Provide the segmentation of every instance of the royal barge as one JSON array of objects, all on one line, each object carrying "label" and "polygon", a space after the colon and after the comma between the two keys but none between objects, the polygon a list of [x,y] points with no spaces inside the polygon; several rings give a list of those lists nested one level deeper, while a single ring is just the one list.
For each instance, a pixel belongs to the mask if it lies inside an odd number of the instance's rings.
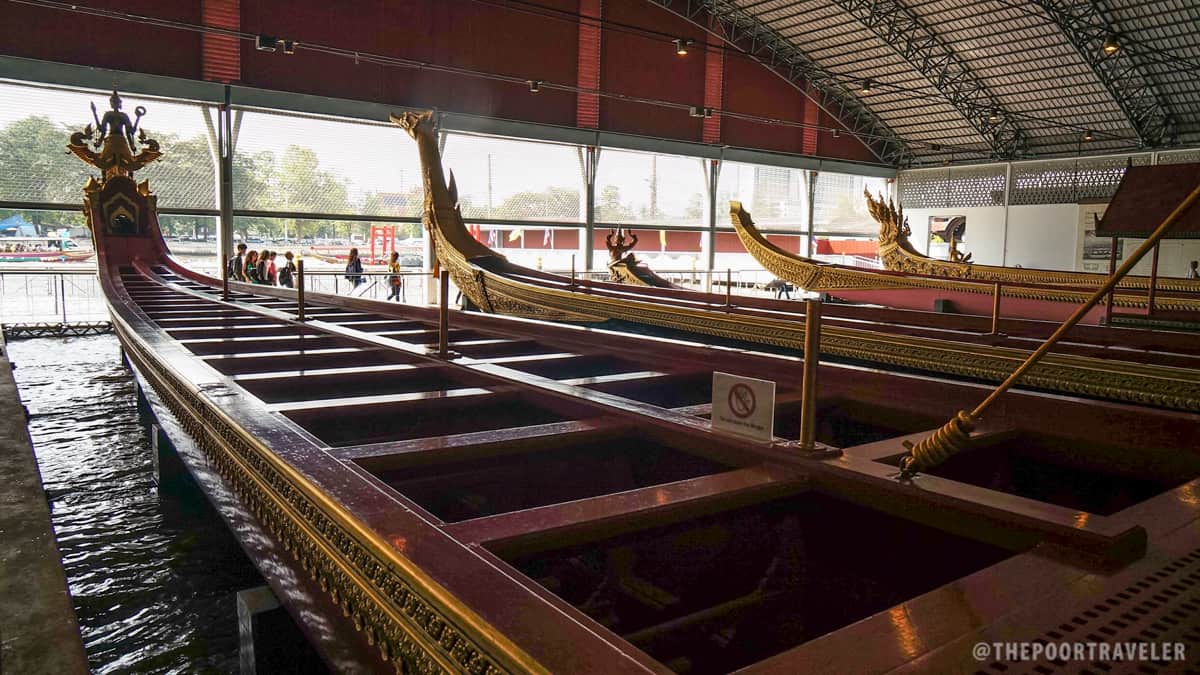
[{"label": "royal barge", "polygon": [[[426,192],[425,222],[437,260],[473,306],[485,312],[559,321],[590,322],[616,320],[748,343],[792,348],[802,344],[805,321],[797,302],[741,297],[685,290],[580,280],[515,265],[470,235],[458,210],[453,180],[445,179],[430,114],[409,112],[392,118],[417,141]],[[823,355],[859,363],[870,363],[986,381],[1001,381],[1047,337],[1058,324],[1041,321],[1001,320],[828,304],[820,347]],[[1200,345],[1190,333],[1105,328],[1075,325],[1068,340],[1060,343],[1026,375],[1025,385],[1046,390],[1195,411],[1200,410]]]},{"label": "royal barge", "polygon": [[[1198,663],[1200,637],[1195,631],[1200,573],[1200,415],[1020,391],[1004,393],[963,439],[960,453],[913,469],[906,461],[963,403],[988,397],[990,387],[800,359],[445,309],[411,307],[216,280],[173,261],[160,233],[151,188],[131,178],[142,156],[108,142],[90,158],[104,173],[86,186],[84,208],[95,236],[99,274],[120,342],[161,421],[188,434],[196,452],[183,458],[214,501],[237,514],[235,531],[273,589],[335,672],[528,672],[633,673],[970,671],[1005,672],[1015,665],[1003,651],[992,657],[977,645],[1039,641],[1152,642],[1159,669]],[[714,430],[714,369],[776,382],[767,439],[755,440]],[[1018,664],[1052,672],[1056,662]]]},{"label": "royal barge", "polygon": [[[808,290],[827,292],[851,302],[878,304],[899,309],[928,309],[940,300],[961,314],[987,315],[1002,298],[1007,316],[1061,322],[1098,287],[1109,278],[1104,274],[1002,267],[933,259],[918,253],[909,241],[909,227],[901,209],[864,193],[870,213],[880,225],[879,251],[886,270],[873,270],[820,262],[783,250],[755,227],[751,216],[740,202],[730,202],[731,221],[744,247],[763,267],[780,278]],[[1130,276],[1123,278],[1112,298],[1112,305],[1124,311],[1145,314],[1152,309],[1200,316],[1200,281],[1165,277]],[[1136,167],[1129,169],[1114,199],[1146,203],[1145,195],[1123,190],[1128,182],[1153,184],[1160,169],[1200,179],[1200,165],[1182,165],[1175,167]],[[1109,312],[1105,307],[1095,307],[1084,320],[1095,325],[1107,319]],[[1163,212],[1144,214],[1152,223],[1162,219],[1173,204],[1155,203]],[[1186,194],[1191,186],[1184,184],[1182,194]]]}]

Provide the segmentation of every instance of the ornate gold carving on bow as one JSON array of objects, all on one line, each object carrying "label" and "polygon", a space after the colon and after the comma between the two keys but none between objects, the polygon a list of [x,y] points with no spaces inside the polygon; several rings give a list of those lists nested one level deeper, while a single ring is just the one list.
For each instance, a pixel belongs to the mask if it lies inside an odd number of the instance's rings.
[{"label": "ornate gold carving on bow", "polygon": [[[908,239],[911,233],[901,208],[882,197],[876,198],[864,190],[868,210],[879,225],[879,248],[881,261],[887,270],[912,274],[1015,284],[1052,285],[1091,288],[1099,287],[1107,280],[1107,274],[1050,270],[1031,268],[1014,268],[971,263],[967,260],[945,261],[930,258],[917,251]],[[1158,277],[1157,288],[1164,291],[1200,292],[1200,281],[1166,277]],[[1149,289],[1149,278],[1144,276],[1128,276],[1118,285],[1118,289]],[[1143,307],[1147,304],[1146,298],[1127,295],[1123,303],[1118,295],[1118,306]],[[1200,303],[1181,301],[1180,308],[1200,309]],[[1089,294],[1081,293],[1072,302],[1083,302]],[[1159,302],[1168,298],[1161,298],[1156,301],[1156,307],[1169,308]],[[1009,295],[1009,288],[1005,287],[1005,295]],[[1040,299],[1055,299],[1048,296]],[[1038,297],[1026,295],[1018,297]]]},{"label": "ornate gold carving on bow", "polygon": [[[810,291],[865,290],[911,288],[927,288],[975,294],[992,294],[993,285],[971,277],[981,266],[970,264],[953,264],[925,257],[912,250],[907,238],[908,228],[901,211],[882,201],[871,200],[868,194],[868,205],[874,217],[881,220],[880,256],[887,268],[915,276],[890,275],[872,271],[822,264],[783,250],[768,241],[739,202],[731,201],[731,220],[744,247],[763,267],[782,279]],[[1089,297],[1090,292],[1055,287],[1051,284],[1038,287],[1002,286],[1002,296],[1080,304]],[[1200,300],[1160,295],[1155,305],[1162,309],[1200,311]],[[1143,295],[1117,294],[1114,304],[1118,307],[1144,307],[1147,301]],[[1033,274],[1054,275],[1059,273],[1029,270]]]},{"label": "ornate gold carving on bow", "polygon": [[[105,181],[117,176],[128,176],[161,157],[158,141],[147,137],[144,129],[139,129],[140,121],[147,111],[140,105],[135,110],[136,118],[133,122],[121,109],[121,99],[115,89],[110,98],[111,109],[101,118],[97,114],[96,105],[92,104],[95,127],[89,123],[83,130],[72,134],[67,148],[83,161],[101,170]],[[140,147],[136,155],[132,151]]]},{"label": "ornate gold carving on bow", "polygon": [[540,667],[488,626],[466,626],[456,615],[472,614],[469,609],[450,598],[449,607],[429,599],[421,575],[396,563],[396,554],[384,544],[365,539],[347,514],[332,508],[333,502],[279,460],[209,401],[195,394],[190,387],[157,361],[122,320],[113,320],[122,343],[144,377],[242,501],[341,608],[385,661],[391,662],[399,673],[433,674],[451,672],[467,672],[494,675],[510,672],[540,672]]}]

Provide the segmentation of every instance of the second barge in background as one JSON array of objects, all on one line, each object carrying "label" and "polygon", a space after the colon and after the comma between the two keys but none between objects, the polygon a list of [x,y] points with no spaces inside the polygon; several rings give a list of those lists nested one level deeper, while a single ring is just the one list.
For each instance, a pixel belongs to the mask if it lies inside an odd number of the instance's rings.
[{"label": "second barge in background", "polygon": [[[430,114],[408,113],[392,118],[417,141],[426,191],[426,223],[437,259],[466,297],[482,311],[543,319],[592,323],[612,319],[748,343],[796,349],[803,341],[804,321],[800,303],[756,298],[737,298],[694,291],[578,280],[515,265],[470,235],[459,212],[453,182],[446,183]],[[1055,323],[1005,320],[988,332],[988,319],[829,304],[821,339],[821,352],[829,357],[988,381],[1002,381],[1056,327]],[[1025,376],[1023,385],[1047,390],[1200,412],[1200,346],[1191,334],[1160,331],[1118,330],[1081,325],[1072,329],[1070,343],[1062,343]]]}]

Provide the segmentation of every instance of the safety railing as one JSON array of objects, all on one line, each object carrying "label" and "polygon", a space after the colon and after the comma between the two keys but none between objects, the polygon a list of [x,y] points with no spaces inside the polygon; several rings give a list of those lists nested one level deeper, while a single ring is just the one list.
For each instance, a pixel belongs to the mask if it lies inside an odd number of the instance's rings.
[{"label": "safety railing", "polygon": [[[409,269],[396,274],[384,271],[367,270],[357,275],[349,275],[343,270],[305,269],[304,275],[307,293],[324,293],[386,301],[394,301],[406,304],[419,305],[429,304],[430,300],[429,290],[434,286],[430,272]],[[391,282],[393,277],[398,277],[401,282],[394,286]],[[355,283],[350,279],[355,276],[362,279],[362,283]]]},{"label": "safety railing", "polygon": [[80,334],[108,330],[108,310],[93,264],[32,265],[22,264],[0,266],[0,323],[9,337],[33,335]]},{"label": "safety railing", "polygon": [[[795,299],[818,297],[815,293],[805,294],[793,284],[783,282],[765,269],[734,269],[730,268],[709,271],[685,269],[653,269],[656,275],[676,285],[689,290],[743,297]],[[613,281],[607,269],[576,273],[576,278],[597,281]],[[550,273],[571,277],[571,270],[545,270]]]}]

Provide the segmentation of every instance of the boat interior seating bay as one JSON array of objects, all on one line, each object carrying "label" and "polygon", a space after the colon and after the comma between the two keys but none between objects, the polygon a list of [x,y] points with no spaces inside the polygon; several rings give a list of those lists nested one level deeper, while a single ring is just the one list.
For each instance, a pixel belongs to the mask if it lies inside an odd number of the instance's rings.
[{"label": "boat interior seating bay", "polygon": [[[126,166],[155,158],[94,151],[76,152],[107,172],[85,188],[85,204],[115,332],[159,416],[176,420],[200,449],[188,466],[214,475],[231,507],[259,525],[248,549],[271,542],[296,566],[259,565],[265,579],[334,671],[639,673],[968,671],[1003,672],[1007,665],[977,661],[971,647],[981,641],[1109,638],[1200,645],[1195,619],[1200,612],[1200,415],[1191,410],[1014,389],[1002,394],[959,440],[961,451],[914,467],[905,459],[994,389],[991,385],[817,361],[825,343],[804,358],[445,308],[404,306],[359,298],[259,286],[205,276],[172,259],[159,230],[153,192]],[[774,422],[763,439],[722,432],[713,424],[723,402],[714,383],[716,371],[775,382],[775,398],[741,404],[767,407]],[[439,256],[465,294],[472,278],[493,288],[507,280],[468,266],[455,230],[432,229]],[[720,313],[680,295],[679,306],[701,317]],[[619,290],[596,287],[594,296],[618,305]],[[1182,347],[1173,358],[1186,363],[1197,354]],[[1131,360],[1127,368],[1155,373],[1151,365]]]}]

